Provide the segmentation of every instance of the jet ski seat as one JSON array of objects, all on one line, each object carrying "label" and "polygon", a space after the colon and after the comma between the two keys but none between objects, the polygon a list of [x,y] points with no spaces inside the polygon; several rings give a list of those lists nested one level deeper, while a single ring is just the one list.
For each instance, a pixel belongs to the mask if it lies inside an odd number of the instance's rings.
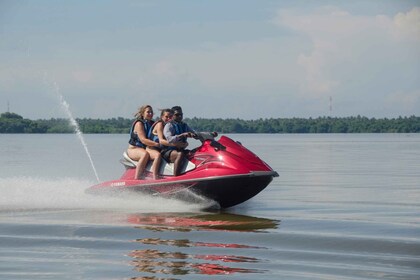
[{"label": "jet ski seat", "polygon": [[[162,158],[160,167],[159,172],[160,175],[164,175],[169,176],[173,175],[174,171],[174,163],[169,163],[163,158]],[[126,151],[124,151],[123,156],[123,157],[120,161],[127,169],[130,168],[136,168],[138,162],[134,160],[129,157]],[[184,173],[191,170],[195,169],[196,166],[192,162],[188,160],[184,160],[184,164],[181,168],[181,173]],[[151,172],[151,167],[152,163],[150,160],[146,166],[146,170],[150,172]]]}]

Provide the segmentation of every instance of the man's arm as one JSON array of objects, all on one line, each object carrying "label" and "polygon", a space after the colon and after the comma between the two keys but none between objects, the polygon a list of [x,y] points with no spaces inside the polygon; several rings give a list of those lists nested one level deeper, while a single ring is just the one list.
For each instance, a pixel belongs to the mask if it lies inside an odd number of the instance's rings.
[{"label": "man's arm", "polygon": [[175,134],[175,130],[172,124],[171,123],[167,123],[164,127],[164,131],[163,132],[165,137],[169,143],[174,144],[179,141],[179,137],[176,135]]}]

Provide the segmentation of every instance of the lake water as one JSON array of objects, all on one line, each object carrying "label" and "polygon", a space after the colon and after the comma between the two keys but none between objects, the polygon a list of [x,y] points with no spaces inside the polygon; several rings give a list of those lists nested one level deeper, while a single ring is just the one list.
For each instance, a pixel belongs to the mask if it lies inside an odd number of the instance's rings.
[{"label": "lake water", "polygon": [[[14,135],[0,134],[0,279],[346,279],[420,279],[420,134],[282,135],[228,135],[242,143],[262,158],[280,174],[263,192],[247,202],[221,212],[202,212],[200,206],[153,197],[139,196],[124,198],[87,196],[83,191],[97,181],[88,158],[76,135]],[[123,168],[119,160],[128,140],[126,135],[83,135],[101,181],[117,178],[122,174]]]}]

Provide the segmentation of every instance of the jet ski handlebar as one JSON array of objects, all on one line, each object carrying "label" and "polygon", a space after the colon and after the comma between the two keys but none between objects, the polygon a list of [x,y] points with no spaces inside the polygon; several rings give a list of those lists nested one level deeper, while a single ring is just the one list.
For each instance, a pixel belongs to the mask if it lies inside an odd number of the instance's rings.
[{"label": "jet ski handlebar", "polygon": [[225,147],[217,141],[215,139],[218,135],[218,133],[216,132],[196,132],[193,137],[198,140],[199,140],[203,143],[208,140],[210,141],[210,145],[217,151],[220,150],[224,150],[227,148]]},{"label": "jet ski handlebar", "polygon": [[207,140],[214,141],[218,134],[217,132],[197,132],[195,133],[191,133],[191,136],[189,137],[193,137],[193,138],[201,141],[202,142],[206,141]]}]

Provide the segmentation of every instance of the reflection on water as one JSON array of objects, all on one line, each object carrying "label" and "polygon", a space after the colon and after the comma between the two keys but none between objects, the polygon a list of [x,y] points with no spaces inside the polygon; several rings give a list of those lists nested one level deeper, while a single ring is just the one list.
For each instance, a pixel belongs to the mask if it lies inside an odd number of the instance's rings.
[{"label": "reflection on water", "polygon": [[232,248],[251,248],[260,249],[263,247],[252,246],[246,245],[234,244],[228,243],[230,244],[221,243],[199,242],[190,242],[192,241],[186,239],[168,240],[164,240],[157,238],[146,238],[144,239],[137,239],[136,241],[144,244],[153,245],[166,245],[178,247],[211,247]]},{"label": "reflection on water", "polygon": [[[240,249],[241,254],[244,254],[244,249],[266,249],[261,247],[231,243],[222,243],[195,241],[183,239],[139,238],[134,241],[152,248],[135,250],[127,254],[134,259],[130,262],[135,268],[136,271],[143,273],[170,275],[203,274],[208,275],[225,275],[237,273],[264,273],[264,270],[249,268],[235,267],[235,264],[254,263],[258,263],[263,261],[257,258],[233,254],[223,254],[223,249]],[[149,213],[147,214],[133,214],[128,217],[128,221],[136,225],[136,228],[149,230],[154,232],[169,231],[186,232],[207,230],[205,231],[263,232],[268,229],[274,229],[278,227],[279,221],[254,217],[224,213],[213,214],[179,213]],[[184,252],[189,248],[198,248],[200,247],[216,248],[208,254],[202,253],[203,249],[200,250],[200,254]],[[172,279],[168,278],[143,277],[141,278],[131,278],[134,279]],[[220,254],[214,253],[214,250],[221,250]],[[176,251],[171,251],[172,247],[176,247]],[[179,248],[184,248],[183,252]]]},{"label": "reflection on water", "polygon": [[[219,255],[192,255],[179,252],[164,252],[157,250],[146,249],[148,250],[136,250],[129,254],[134,260],[130,263],[140,272],[157,273],[177,275],[194,274],[205,274],[209,275],[220,274],[245,273],[261,273],[262,271],[254,269],[236,268],[219,264],[220,262],[225,263],[234,263],[259,262],[259,259],[241,256]],[[206,262],[198,262],[201,260]]]},{"label": "reflection on water", "polygon": [[155,231],[181,231],[204,230],[218,230],[231,231],[256,232],[268,229],[273,229],[277,228],[280,222],[275,220],[227,213],[208,214],[186,213],[148,213],[144,214],[133,214],[128,217],[128,222],[137,225],[137,227]]}]

